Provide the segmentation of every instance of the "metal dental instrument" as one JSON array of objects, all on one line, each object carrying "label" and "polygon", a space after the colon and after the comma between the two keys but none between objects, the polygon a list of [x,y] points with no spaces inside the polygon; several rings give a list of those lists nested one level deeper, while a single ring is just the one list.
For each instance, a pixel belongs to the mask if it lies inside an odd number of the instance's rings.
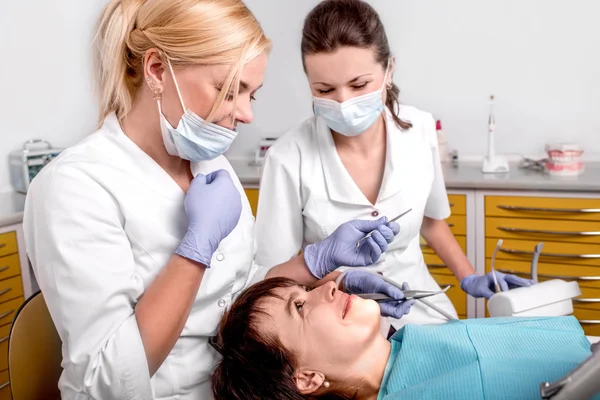
[{"label": "metal dental instrument", "polygon": [[497,243],[496,247],[493,253],[491,261],[491,269],[494,282],[495,289],[495,293],[500,293],[501,289],[498,283],[495,268],[495,261],[497,253],[501,246],[504,240],[500,239],[499,239]]},{"label": "metal dental instrument", "polygon": [[[367,268],[361,268],[355,267],[348,270],[343,271],[335,280],[336,287],[340,287],[342,281],[347,272],[360,270],[375,274],[381,277],[381,279],[402,290],[402,286],[396,282],[384,276],[379,274],[371,269]],[[430,308],[434,310],[440,314],[448,320],[456,320],[457,318],[444,310],[440,307],[434,304],[423,298],[417,299],[417,301]],[[448,289],[445,287],[444,291]]]},{"label": "metal dental instrument", "polygon": [[386,302],[403,301],[415,299],[415,300],[437,295],[445,292],[452,286],[446,286],[445,288],[437,291],[413,290],[409,290],[403,291],[404,295],[405,295],[404,299],[398,300],[381,293],[372,293],[358,294],[356,295],[364,299],[369,299],[373,300],[377,302]]},{"label": "metal dental instrument", "polygon": [[538,283],[538,261],[542,250],[544,246],[543,242],[539,242],[535,247],[531,265],[531,278],[534,282]]},{"label": "metal dental instrument", "polygon": [[[371,237],[374,231],[371,231],[365,236],[359,240],[356,244],[356,251],[357,253],[361,242]],[[399,219],[403,216],[410,212],[413,209],[411,208],[392,219],[393,220],[388,221],[388,223],[397,221]]]}]

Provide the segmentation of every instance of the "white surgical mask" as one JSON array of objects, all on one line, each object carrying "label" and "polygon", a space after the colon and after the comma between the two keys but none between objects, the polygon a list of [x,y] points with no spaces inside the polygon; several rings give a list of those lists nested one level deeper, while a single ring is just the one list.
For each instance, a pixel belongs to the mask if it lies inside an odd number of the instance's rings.
[{"label": "white surgical mask", "polygon": [[177,156],[183,159],[195,162],[208,160],[212,160],[226,152],[237,135],[237,132],[231,130],[216,124],[207,122],[185,106],[171,65],[169,60],[169,66],[184,113],[177,127],[173,128],[164,116],[161,107],[161,100],[157,100],[159,112],[161,129],[164,144],[167,151],[170,155]]},{"label": "white surgical mask", "polygon": [[388,61],[382,85],[378,90],[367,94],[352,98],[342,103],[330,99],[326,99],[313,96],[313,106],[315,114],[323,118],[330,129],[343,135],[350,137],[357,136],[364,132],[374,124],[384,109],[382,98],[382,92],[385,85],[390,64],[388,59]]}]

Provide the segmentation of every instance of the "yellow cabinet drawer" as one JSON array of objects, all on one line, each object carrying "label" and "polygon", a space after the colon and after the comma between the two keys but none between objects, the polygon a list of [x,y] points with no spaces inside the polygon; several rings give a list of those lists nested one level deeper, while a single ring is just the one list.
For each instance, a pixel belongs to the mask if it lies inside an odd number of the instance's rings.
[{"label": "yellow cabinet drawer", "polygon": [[585,331],[586,335],[593,336],[600,336],[600,310],[592,310],[586,309],[582,307],[576,306],[574,309],[574,315],[579,321]]},{"label": "yellow cabinet drawer", "polygon": [[562,198],[530,197],[520,196],[486,196],[485,201],[485,212],[486,216],[495,216],[499,217],[547,219],[574,220],[600,221],[600,199]]},{"label": "yellow cabinet drawer", "polygon": [[8,337],[10,332],[11,324],[8,324],[0,327],[0,370],[8,369]]},{"label": "yellow cabinet drawer", "polygon": [[[426,243],[424,239],[420,238],[420,245],[423,253],[431,254],[435,254],[434,250]],[[464,253],[466,253],[466,237],[464,236],[454,236],[461,247]]]},{"label": "yellow cabinet drawer", "polygon": [[0,257],[3,256],[12,254],[17,253],[18,249],[17,244],[16,232],[8,232],[6,233],[0,234]]},{"label": "yellow cabinet drawer", "polygon": [[0,257],[0,280],[6,279],[12,277],[17,276],[21,274],[20,265],[19,254],[17,253],[8,256]]},{"label": "yellow cabinet drawer", "polygon": [[11,392],[10,391],[8,370],[7,370],[0,372],[0,400],[12,400]]},{"label": "yellow cabinet drawer", "polygon": [[581,287],[582,291],[582,295],[579,297],[573,300],[574,306],[579,307],[600,312],[600,287],[596,286],[597,287]]},{"label": "yellow cabinet drawer", "polygon": [[452,275],[452,273],[439,257],[435,254],[424,253],[423,255],[425,263],[431,273],[442,274],[446,275],[448,274]]},{"label": "yellow cabinet drawer", "polygon": [[10,278],[0,281],[0,302],[4,302],[8,300],[23,296],[23,290],[22,281],[20,276]]},{"label": "yellow cabinet drawer", "polygon": [[259,191],[258,189],[245,189],[245,192],[251,207],[253,215],[256,216],[258,203]]},{"label": "yellow cabinet drawer", "polygon": [[467,296],[465,292],[461,290],[458,280],[454,276],[442,275],[437,273],[432,275],[435,280],[442,288],[446,286],[451,285],[451,287],[446,293],[449,298],[453,304],[460,318],[466,318],[467,310]]},{"label": "yellow cabinet drawer", "polygon": [[[585,244],[562,242],[554,242],[544,241],[544,246],[539,260],[539,264],[552,263],[558,263],[593,266],[600,266],[600,247],[596,244]],[[507,239],[503,243],[500,250],[497,255],[497,260],[531,261],[534,249],[540,241],[532,241]],[[497,239],[491,238],[486,238],[486,258],[491,258],[497,243]]]},{"label": "yellow cabinet drawer", "polygon": [[17,311],[23,302],[25,297],[20,297],[15,299],[14,299],[0,304],[0,326],[6,324],[10,324],[13,320]]},{"label": "yellow cabinet drawer", "polygon": [[485,221],[485,236],[506,239],[517,239],[547,241],[564,241],[578,243],[591,243],[600,244],[600,221],[583,221],[571,220],[559,221],[547,219],[501,218],[503,217],[487,217]]},{"label": "yellow cabinet drawer", "polygon": [[466,235],[466,216],[460,215],[452,215],[446,220],[450,228],[454,235]]},{"label": "yellow cabinet drawer", "polygon": [[452,195],[448,195],[448,199],[452,215],[466,215],[466,195],[454,195],[450,194]]}]

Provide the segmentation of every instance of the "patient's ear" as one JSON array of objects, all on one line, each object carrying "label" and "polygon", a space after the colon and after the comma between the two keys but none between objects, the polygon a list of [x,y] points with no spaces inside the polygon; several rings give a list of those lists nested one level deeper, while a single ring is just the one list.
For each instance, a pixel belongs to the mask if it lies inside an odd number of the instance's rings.
[{"label": "patient's ear", "polygon": [[323,384],[325,380],[325,376],[319,372],[304,370],[296,373],[295,378],[296,385],[301,394],[306,395],[311,394],[317,391]]}]

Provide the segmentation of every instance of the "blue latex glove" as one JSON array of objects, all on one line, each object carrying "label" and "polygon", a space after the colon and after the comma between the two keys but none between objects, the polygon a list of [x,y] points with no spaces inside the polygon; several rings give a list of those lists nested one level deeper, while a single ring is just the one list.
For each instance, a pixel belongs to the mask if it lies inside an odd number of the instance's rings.
[{"label": "blue latex glove", "polygon": [[[402,290],[384,280],[379,275],[364,271],[356,270],[358,271],[348,271],[343,279],[344,291],[351,294],[374,293],[382,293],[399,300],[404,299],[403,290],[408,290],[408,285],[405,281],[402,286]],[[388,316],[399,319],[408,314],[415,300],[408,300],[399,302],[383,302],[379,303],[381,315]]]},{"label": "blue latex glove", "polygon": [[199,174],[192,181],[185,198],[185,209],[188,219],[188,230],[175,252],[179,255],[210,267],[211,258],[222,240],[230,234],[236,226],[239,220],[242,208],[241,197],[228,172],[221,169],[206,175]]},{"label": "blue latex glove", "polygon": [[[474,297],[484,297],[488,299],[494,295],[495,285],[492,272],[485,275],[472,274],[464,278],[463,279],[460,284],[462,290]],[[522,278],[515,275],[496,272],[497,281],[502,291],[507,291],[519,287],[528,287],[535,283],[533,280]]]},{"label": "blue latex glove", "polygon": [[[383,217],[376,220],[353,220],[340,225],[330,236],[319,242],[306,246],[304,253],[304,258],[309,270],[316,278],[321,279],[340,266],[347,266],[354,267],[371,265],[377,261],[383,252],[387,250],[388,246],[399,232],[400,228],[398,224],[394,222],[387,224],[387,217]],[[361,243],[357,252],[356,246],[357,242],[371,231],[374,231],[371,237]]]}]

